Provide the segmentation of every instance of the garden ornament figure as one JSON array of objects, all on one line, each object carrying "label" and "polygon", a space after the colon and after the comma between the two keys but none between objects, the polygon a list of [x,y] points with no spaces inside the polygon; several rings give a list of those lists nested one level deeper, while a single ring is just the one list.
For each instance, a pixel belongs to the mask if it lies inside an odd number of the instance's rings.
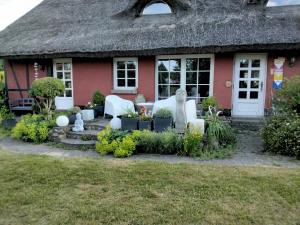
[{"label": "garden ornament figure", "polygon": [[176,129],[179,133],[183,133],[187,126],[186,107],[186,100],[187,94],[185,90],[183,89],[178,89],[176,92],[176,122],[175,127],[176,125]]},{"label": "garden ornament figure", "polygon": [[75,132],[83,132],[84,130],[84,122],[81,117],[81,115],[82,114],[78,113],[76,115],[75,127],[74,125],[73,130]]}]

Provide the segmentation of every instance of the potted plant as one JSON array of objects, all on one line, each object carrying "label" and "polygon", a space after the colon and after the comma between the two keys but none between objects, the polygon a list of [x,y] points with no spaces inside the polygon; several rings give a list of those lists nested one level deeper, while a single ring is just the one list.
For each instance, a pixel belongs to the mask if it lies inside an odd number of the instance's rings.
[{"label": "potted plant", "polygon": [[154,131],[159,132],[165,131],[167,129],[171,127],[173,127],[173,120],[172,113],[169,109],[163,108],[162,108],[155,113],[153,117],[153,125]]},{"label": "potted plant", "polygon": [[146,107],[142,106],[141,108],[139,124],[138,123],[139,130],[146,130],[144,129],[151,130],[152,128],[152,118],[151,116],[147,114],[147,110]]},{"label": "potted plant", "polygon": [[100,91],[96,91],[93,95],[92,99],[92,103],[94,106],[94,108],[95,118],[99,116],[103,116],[104,112],[104,109],[105,97]]},{"label": "potted plant", "polygon": [[70,111],[71,116],[70,114],[69,117],[69,124],[74,124],[76,120],[76,114],[80,112],[82,110],[78,107],[73,107]]},{"label": "potted plant", "polygon": [[3,106],[0,111],[0,118],[2,122],[1,121],[2,126],[6,129],[10,129],[14,127],[16,124],[16,122],[15,115],[8,110],[5,106]]},{"label": "potted plant", "polygon": [[121,124],[122,130],[126,130],[130,131],[133,130],[137,130],[138,120],[138,114],[136,112],[129,110],[128,112],[121,117]]},{"label": "potted plant", "polygon": [[208,112],[210,106],[216,108],[218,108],[218,102],[216,98],[214,97],[209,97],[205,99],[204,99],[201,104],[201,105],[203,112],[202,114],[206,115],[204,114],[207,112]]}]

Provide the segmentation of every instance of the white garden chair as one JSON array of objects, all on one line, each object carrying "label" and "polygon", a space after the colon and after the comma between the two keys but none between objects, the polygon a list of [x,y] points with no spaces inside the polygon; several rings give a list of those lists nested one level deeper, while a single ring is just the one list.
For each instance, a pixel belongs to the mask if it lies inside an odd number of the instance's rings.
[{"label": "white garden chair", "polygon": [[196,101],[194,100],[190,100],[186,102],[186,110],[187,122],[189,125],[190,129],[194,129],[200,131],[203,135],[205,131],[205,120],[203,119],[199,119],[197,118],[197,114]]},{"label": "white garden chair", "polygon": [[133,102],[128,100],[123,99],[118,96],[114,95],[110,95],[106,97],[105,101],[105,105],[104,116],[107,114],[113,116],[115,119],[118,115],[119,116],[126,114],[129,110],[134,112],[135,111]]}]

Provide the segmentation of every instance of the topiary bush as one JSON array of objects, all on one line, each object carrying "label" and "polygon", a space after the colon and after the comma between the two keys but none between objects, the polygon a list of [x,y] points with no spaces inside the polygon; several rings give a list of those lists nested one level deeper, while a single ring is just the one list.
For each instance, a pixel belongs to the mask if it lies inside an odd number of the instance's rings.
[{"label": "topiary bush", "polygon": [[105,102],[105,96],[99,91],[97,91],[93,94],[92,99],[92,103],[96,105],[100,105],[103,106]]},{"label": "topiary bush", "polygon": [[60,96],[64,94],[65,87],[63,82],[60,80],[55,78],[49,77],[45,77],[47,78],[36,79],[38,80],[33,81],[32,86],[30,92],[30,96],[36,99],[38,104],[41,112],[43,108],[44,109],[47,115],[48,119],[52,118],[51,108],[52,109],[54,102],[54,100],[56,96]]},{"label": "topiary bush", "polygon": [[27,142],[42,143],[48,140],[48,135],[50,130],[53,126],[53,122],[46,120],[43,116],[39,115],[26,115],[22,117],[22,118],[16,125],[14,129],[13,127],[12,133],[12,137],[22,140]]},{"label": "topiary bush", "polygon": [[283,84],[283,88],[276,91],[276,94],[275,94],[273,103],[276,109],[280,112],[285,112],[283,111],[292,112],[296,112],[300,115],[300,75],[297,75],[290,79],[285,80]]},{"label": "topiary bush", "polygon": [[268,119],[265,126],[262,131],[262,137],[264,141],[264,147],[265,151],[294,157],[300,158],[300,115],[290,115],[282,114],[278,115],[272,117]]}]

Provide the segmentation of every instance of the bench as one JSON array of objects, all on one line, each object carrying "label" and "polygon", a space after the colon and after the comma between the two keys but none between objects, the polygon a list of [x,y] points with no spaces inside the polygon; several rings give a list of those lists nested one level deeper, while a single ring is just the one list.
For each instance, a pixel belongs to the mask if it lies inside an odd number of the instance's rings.
[{"label": "bench", "polygon": [[21,98],[23,99],[19,99],[14,101],[10,103],[10,107],[11,111],[33,111],[34,101],[34,99],[32,98]]}]

